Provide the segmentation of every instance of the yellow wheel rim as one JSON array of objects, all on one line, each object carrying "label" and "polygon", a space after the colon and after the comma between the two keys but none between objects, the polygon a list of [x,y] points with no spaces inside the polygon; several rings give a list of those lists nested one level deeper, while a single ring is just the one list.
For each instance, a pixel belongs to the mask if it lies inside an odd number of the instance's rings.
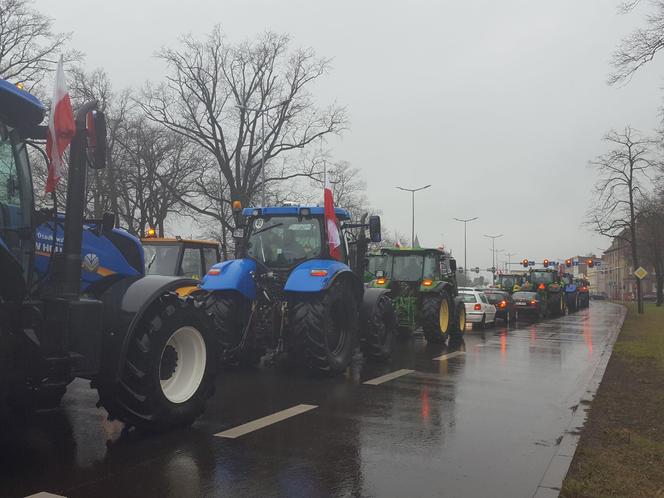
[{"label": "yellow wheel rim", "polygon": [[461,332],[465,331],[466,323],[466,317],[465,306],[461,308],[459,318],[459,327]]},{"label": "yellow wheel rim", "polygon": [[449,313],[450,313],[448,300],[444,299],[445,300],[441,301],[439,312],[439,325],[441,333],[443,334],[447,333],[449,325]]}]

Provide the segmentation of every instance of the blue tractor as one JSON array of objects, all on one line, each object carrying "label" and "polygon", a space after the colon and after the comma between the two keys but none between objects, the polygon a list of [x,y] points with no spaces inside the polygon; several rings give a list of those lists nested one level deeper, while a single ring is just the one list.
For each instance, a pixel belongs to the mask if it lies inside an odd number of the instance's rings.
[{"label": "blue tractor", "polygon": [[390,357],[396,332],[396,319],[388,289],[368,289],[363,283],[368,243],[380,241],[380,217],[372,216],[365,224],[366,216],[358,223],[350,223],[351,215],[346,209],[335,208],[336,217],[341,223],[341,258],[335,259],[330,256],[323,207],[312,206],[237,208],[236,221],[240,231],[236,240],[238,259],[214,265],[203,279],[201,287],[207,294],[206,303],[214,319],[222,353],[227,362],[257,363],[266,353],[281,365],[298,366],[315,373],[333,374],[345,371],[359,346],[371,358],[384,359]]},{"label": "blue tractor", "polygon": [[46,109],[38,99],[6,81],[0,79],[0,411],[7,413],[57,407],[69,383],[76,377],[89,379],[109,417],[146,430],[162,430],[190,423],[200,414],[213,390],[216,343],[208,314],[193,298],[180,298],[177,290],[197,285],[195,280],[177,277],[145,276],[143,250],[139,240],[116,227],[113,213],[94,220],[84,218],[87,169],[105,167],[105,121],[95,102],[85,104],[76,111],[76,132],[71,144],[65,210],[35,210],[33,181],[26,148],[36,139],[46,138],[46,128],[41,125]]}]

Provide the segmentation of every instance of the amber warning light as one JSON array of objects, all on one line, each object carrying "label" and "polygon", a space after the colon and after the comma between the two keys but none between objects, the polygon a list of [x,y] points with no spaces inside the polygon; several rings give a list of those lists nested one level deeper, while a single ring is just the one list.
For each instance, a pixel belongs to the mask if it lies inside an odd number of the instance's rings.
[{"label": "amber warning light", "polygon": [[156,232],[154,228],[149,228],[147,231],[147,237],[149,238],[153,238],[156,236]]}]

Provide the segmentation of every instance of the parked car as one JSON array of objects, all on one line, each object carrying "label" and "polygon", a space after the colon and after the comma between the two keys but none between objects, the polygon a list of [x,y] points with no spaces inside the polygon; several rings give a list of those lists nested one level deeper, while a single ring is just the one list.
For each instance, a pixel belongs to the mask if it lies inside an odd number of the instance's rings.
[{"label": "parked car", "polygon": [[524,291],[517,291],[512,295],[517,313],[517,319],[527,316],[534,318],[544,318],[544,310],[540,294],[536,292]]},{"label": "parked car", "polygon": [[459,295],[464,301],[466,312],[466,321],[473,324],[473,329],[482,328],[486,325],[495,323],[496,311],[496,307],[490,303],[485,293],[477,290],[464,288],[459,290]]},{"label": "parked car", "polygon": [[494,305],[496,309],[496,319],[500,319],[508,323],[513,323],[516,318],[516,307],[512,297],[509,292],[496,289],[489,289],[484,292],[490,303]]}]

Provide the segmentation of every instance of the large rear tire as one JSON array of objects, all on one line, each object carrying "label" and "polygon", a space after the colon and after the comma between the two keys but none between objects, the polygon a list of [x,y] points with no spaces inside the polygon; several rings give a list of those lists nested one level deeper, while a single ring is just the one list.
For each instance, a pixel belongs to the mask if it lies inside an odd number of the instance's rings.
[{"label": "large rear tire", "polygon": [[255,344],[246,344],[242,350],[237,349],[241,341],[243,332],[247,324],[251,312],[250,308],[251,304],[247,299],[236,293],[226,292],[215,292],[206,299],[206,310],[212,316],[218,348],[223,364],[230,365],[255,366],[259,364],[265,351],[256,347]]},{"label": "large rear tire", "polygon": [[423,298],[422,305],[422,326],[423,332],[427,341],[433,343],[443,343],[447,340],[454,325],[453,322],[454,318],[450,295],[444,290],[439,293],[427,295]]},{"label": "large rear tire", "polygon": [[131,426],[150,431],[161,431],[191,424],[204,410],[206,401],[214,392],[215,355],[216,347],[211,334],[212,328],[204,309],[191,298],[180,299],[175,293],[166,293],[151,305],[130,337],[126,356],[121,359],[120,378],[117,383],[101,382],[96,384],[100,398],[100,403],[108,412],[110,419],[118,419]]},{"label": "large rear tire", "polygon": [[383,294],[378,299],[374,307],[373,314],[364,327],[365,332],[362,339],[362,347],[364,354],[371,358],[382,360],[388,359],[391,356],[396,336],[396,316],[392,301],[387,295]]},{"label": "large rear tire", "polygon": [[289,345],[294,361],[311,372],[331,375],[340,373],[346,370],[358,345],[358,329],[359,315],[356,293],[345,282],[335,282],[327,291],[308,294],[298,294],[290,299],[289,322],[290,334]]}]

